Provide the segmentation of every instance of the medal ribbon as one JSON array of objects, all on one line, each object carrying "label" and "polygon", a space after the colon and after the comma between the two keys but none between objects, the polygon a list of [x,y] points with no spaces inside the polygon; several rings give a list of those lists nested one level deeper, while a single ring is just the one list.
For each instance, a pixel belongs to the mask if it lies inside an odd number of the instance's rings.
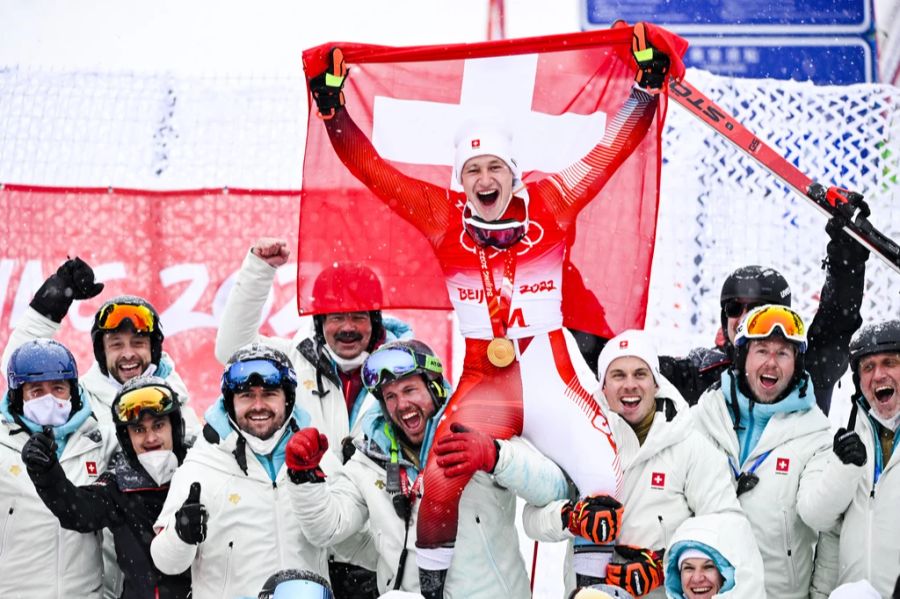
[{"label": "medal ribbon", "polygon": [[499,290],[495,287],[493,274],[488,262],[485,250],[481,247],[476,247],[479,259],[481,275],[494,338],[502,338],[506,337],[508,319],[511,307],[511,298],[513,290],[517,254],[515,249],[505,249],[503,279]]}]

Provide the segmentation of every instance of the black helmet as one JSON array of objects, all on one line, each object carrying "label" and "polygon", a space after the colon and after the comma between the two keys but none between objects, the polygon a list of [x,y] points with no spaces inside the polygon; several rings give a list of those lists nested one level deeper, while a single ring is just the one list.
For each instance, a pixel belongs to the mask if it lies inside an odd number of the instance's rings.
[{"label": "black helmet", "polygon": [[221,379],[221,389],[224,400],[225,409],[232,418],[236,419],[234,408],[234,392],[244,391],[252,386],[280,387],[284,390],[286,402],[286,414],[289,419],[295,402],[297,381],[297,377],[289,358],[284,353],[262,343],[253,343],[239,349],[229,358]]},{"label": "black helmet", "polygon": [[323,577],[311,571],[292,569],[286,569],[277,572],[267,579],[258,595],[258,599],[273,599],[277,590],[281,598],[288,599],[334,599],[333,591],[328,581]]},{"label": "black helmet", "polygon": [[68,381],[71,391],[72,413],[78,412],[82,405],[78,382],[78,376],[76,360],[68,348],[57,341],[50,339],[34,339],[23,344],[11,354],[7,367],[7,379],[9,391],[10,411],[15,415],[21,415],[23,411],[23,396],[22,387],[25,383],[64,380]]},{"label": "black helmet", "polygon": [[754,265],[739,267],[729,275],[723,284],[720,297],[720,306],[724,307],[727,301],[733,299],[750,299],[763,304],[776,304],[791,307],[791,291],[787,282],[779,272],[771,268],[765,268]]},{"label": "black helmet", "polygon": [[374,395],[384,407],[381,389],[382,384],[414,374],[421,375],[437,409],[441,409],[447,398],[447,394],[441,361],[428,345],[418,340],[412,339],[391,342],[383,345],[373,352],[366,360],[362,368],[363,383],[368,391]]},{"label": "black helmet", "polygon": [[860,329],[853,338],[849,346],[850,358],[850,365],[854,382],[859,392],[859,364],[862,358],[869,355],[888,352],[900,352],[900,320],[890,320],[884,322],[867,325]]},{"label": "black helmet", "polygon": [[144,299],[136,296],[122,295],[113,298],[105,302],[96,313],[91,330],[91,336],[93,344],[94,355],[102,373],[108,375],[103,340],[104,333],[129,330],[135,333],[148,335],[151,342],[151,363],[159,365],[161,359],[163,335],[158,314],[154,307]]},{"label": "black helmet", "polygon": [[185,426],[181,411],[181,401],[178,395],[164,379],[154,376],[138,376],[127,381],[117,393],[111,406],[112,417],[120,447],[128,457],[134,459],[136,455],[127,430],[127,425],[138,423],[145,413],[157,416],[168,415],[172,425],[173,452],[181,464],[186,453],[185,436]]},{"label": "black helmet", "polygon": [[[369,267],[354,263],[338,263],[322,270],[314,281],[313,288],[313,310],[318,313],[313,316],[316,340],[320,346],[326,343],[324,335],[324,323],[326,315],[335,311],[325,312],[325,307],[359,305],[363,303],[373,303],[378,309],[383,303],[383,292],[379,278]],[[371,336],[365,351],[371,352],[383,341],[385,334],[381,309],[367,311],[370,320]]]}]

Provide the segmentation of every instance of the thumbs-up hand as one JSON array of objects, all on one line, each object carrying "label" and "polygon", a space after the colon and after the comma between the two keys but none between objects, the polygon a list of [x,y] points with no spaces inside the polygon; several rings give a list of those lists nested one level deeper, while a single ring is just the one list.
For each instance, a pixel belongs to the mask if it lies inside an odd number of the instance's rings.
[{"label": "thumbs-up hand", "polygon": [[201,486],[198,481],[191,484],[188,496],[181,508],[175,514],[175,525],[176,533],[183,542],[195,545],[204,541],[206,537],[208,514],[200,500]]}]

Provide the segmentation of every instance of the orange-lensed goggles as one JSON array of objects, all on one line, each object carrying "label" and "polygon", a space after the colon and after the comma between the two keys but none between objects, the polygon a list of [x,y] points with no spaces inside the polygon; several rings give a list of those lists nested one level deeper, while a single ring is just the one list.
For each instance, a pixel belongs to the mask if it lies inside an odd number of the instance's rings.
[{"label": "orange-lensed goggles", "polygon": [[136,332],[152,333],[154,330],[154,313],[147,307],[142,305],[124,304],[112,303],[104,307],[98,319],[98,327],[102,330],[117,330],[125,320],[129,320],[134,328]]},{"label": "orange-lensed goggles", "polygon": [[115,415],[118,422],[122,424],[137,423],[145,412],[155,416],[166,415],[176,410],[178,406],[171,390],[165,387],[153,385],[126,392],[119,397],[115,407]]},{"label": "orange-lensed goggles", "polygon": [[778,305],[765,305],[753,309],[747,314],[736,332],[736,341],[742,342],[752,339],[767,338],[780,329],[782,335],[789,340],[801,344],[801,351],[805,351],[807,340],[806,327],[800,315],[788,307]]}]

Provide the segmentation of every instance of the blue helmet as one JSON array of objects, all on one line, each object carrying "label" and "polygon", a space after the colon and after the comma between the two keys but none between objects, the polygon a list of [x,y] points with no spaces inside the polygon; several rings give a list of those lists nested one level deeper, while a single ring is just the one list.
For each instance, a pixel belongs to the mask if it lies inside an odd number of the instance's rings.
[{"label": "blue helmet", "polygon": [[261,343],[252,343],[239,349],[229,358],[221,379],[221,390],[226,410],[231,417],[235,419],[234,402],[234,393],[248,390],[250,386],[279,387],[284,390],[286,402],[286,414],[290,417],[295,402],[297,382],[296,373],[290,360],[283,352]]},{"label": "blue helmet", "polygon": [[78,391],[78,378],[77,365],[73,355],[63,344],[51,339],[36,339],[27,342],[13,352],[8,363],[7,372],[11,410],[21,415],[23,399],[22,388],[25,383],[35,382],[65,380],[69,381],[72,391],[73,412],[80,407],[80,397]]}]

